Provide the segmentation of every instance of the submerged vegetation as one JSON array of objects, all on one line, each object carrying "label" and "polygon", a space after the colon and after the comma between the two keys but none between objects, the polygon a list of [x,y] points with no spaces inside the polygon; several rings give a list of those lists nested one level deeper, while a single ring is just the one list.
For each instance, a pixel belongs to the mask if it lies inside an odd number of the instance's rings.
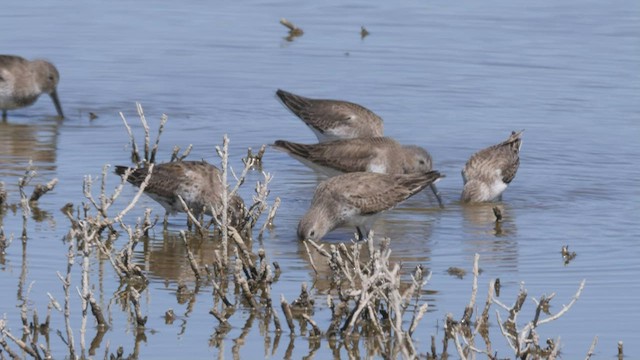
[{"label": "submerged vegetation", "polygon": [[[500,291],[499,278],[489,282],[484,303],[478,298],[479,254],[474,258],[469,302],[457,319],[451,312],[442,320],[445,331],[428,339],[415,339],[415,332],[430,306],[425,295],[431,274],[421,266],[409,269],[391,259],[390,239],[374,241],[373,232],[363,241],[326,245],[307,240],[304,245],[316,278],[328,283],[328,290],[316,294],[303,282],[297,299],[273,293],[272,285],[280,280],[281,268],[257,241],[273,226],[280,203],[280,198],[271,199],[269,186],[272,176],[262,170],[263,146],[255,155],[249,150],[241,173],[235,173],[229,164],[228,140],[226,135],[217,150],[223,182],[223,205],[211,209],[212,219],[194,216],[195,211],[182,202],[190,225],[178,234],[186,249],[184,261],[196,280],[179,286],[177,296],[189,305],[204,288],[211,291],[210,321],[217,326],[208,345],[220,347],[229,339],[232,318],[242,312],[250,314],[232,350],[234,357],[238,357],[243,340],[257,319],[267,348],[274,354],[284,334],[290,335],[284,358],[291,358],[295,342],[308,341],[311,358],[325,341],[337,359],[343,351],[353,358],[361,358],[360,350],[363,346],[368,356],[440,359],[451,357],[467,359],[482,358],[556,359],[561,348],[560,338],[542,339],[538,329],[543,325],[558,319],[572,307],[581,295],[585,281],[578,285],[575,295],[557,312],[551,314],[549,305],[556,294],[545,295],[526,303],[528,295],[523,283],[512,305],[502,303],[496,294]],[[94,357],[100,348],[105,359],[143,358],[139,345],[144,338],[148,317],[163,317],[167,323],[174,321],[175,315],[171,309],[153,309],[159,313],[143,313],[141,305],[141,294],[149,284],[146,271],[135,259],[134,252],[148,240],[150,230],[160,227],[162,222],[147,209],[142,217],[131,221],[128,214],[136,206],[152,174],[152,169],[132,198],[125,198],[122,191],[131,172],[126,173],[112,192],[108,194],[106,185],[109,166],[103,166],[101,178],[85,177],[80,203],[69,203],[61,209],[70,224],[64,243],[67,248],[67,268],[57,274],[64,292],[63,300],[50,295],[43,323],[34,304],[43,300],[28,299],[29,289],[25,289],[26,265],[24,261],[19,286],[21,324],[10,324],[6,318],[0,319],[0,359],[51,359],[53,354],[62,354],[71,359]],[[12,207],[23,215],[22,245],[26,253],[28,215],[36,211],[38,199],[57,184],[55,179],[44,185],[37,185],[29,198],[26,189],[37,174],[30,167],[19,181],[20,205],[10,204],[4,187],[0,185],[0,214]],[[95,257],[106,259],[118,277],[120,290],[113,301],[121,305],[114,308],[96,298],[90,275]],[[144,145],[139,148],[127,120],[122,116],[131,144],[131,159],[136,166],[153,168],[160,138],[167,118],[163,117],[154,144],[142,108],[137,105],[144,132]],[[126,312],[135,340],[134,349],[114,348],[102,343],[103,335],[112,326],[110,311]],[[261,171],[264,178],[256,183],[251,201],[245,199],[241,222],[232,226],[228,214],[229,200],[244,186],[249,171]],[[191,247],[202,241],[215,243],[205,260],[193,254]],[[15,246],[0,226],[0,255]],[[497,354],[492,344],[501,337],[513,352]],[[320,321],[317,303],[324,298],[331,313]],[[176,146],[169,161],[181,161],[188,156],[191,146],[182,153]],[[61,316],[65,328],[51,328],[51,316]],[[451,267],[451,274],[464,278],[464,270]],[[589,359],[597,343],[596,337],[585,355]],[[72,307],[71,297],[79,296],[79,307]],[[87,343],[87,333],[91,331],[94,339]],[[78,279],[71,276],[76,270],[82,275]],[[51,340],[54,332],[60,341]]]}]

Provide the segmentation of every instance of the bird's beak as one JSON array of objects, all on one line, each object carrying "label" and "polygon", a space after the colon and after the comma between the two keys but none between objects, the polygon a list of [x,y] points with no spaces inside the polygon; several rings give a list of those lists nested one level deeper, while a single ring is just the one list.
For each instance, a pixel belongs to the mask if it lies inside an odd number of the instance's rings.
[{"label": "bird's beak", "polygon": [[53,102],[57,112],[60,118],[63,119],[64,117],[63,111],[57,94],[57,91],[54,89],[50,94],[50,96]]}]

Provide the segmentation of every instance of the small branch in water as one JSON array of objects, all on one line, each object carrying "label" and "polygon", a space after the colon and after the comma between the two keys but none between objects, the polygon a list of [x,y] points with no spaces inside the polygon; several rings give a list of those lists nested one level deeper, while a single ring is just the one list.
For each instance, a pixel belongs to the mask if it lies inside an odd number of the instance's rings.
[{"label": "small branch in water", "polygon": [[178,155],[180,148],[178,145],[174,146],[170,162],[179,161],[183,161],[190,153],[192,149],[192,144],[190,144],[181,155]]},{"label": "small branch in water", "polygon": [[258,169],[262,169],[262,159],[266,149],[266,144],[263,144],[257,153],[255,154],[252,153],[252,149],[250,146],[247,150],[247,156],[244,158],[242,158],[243,163],[246,164],[250,161],[254,167]]},{"label": "small branch in water", "polygon": [[361,39],[363,39],[371,33],[363,26],[361,26],[361,32],[360,30]]},{"label": "small branch in water", "polygon": [[289,29],[290,33],[291,34],[295,36],[299,36],[303,34],[304,33],[302,29],[298,27],[291,22],[285,18],[281,18],[280,23]]},{"label": "small branch in water", "polygon": [[[303,243],[305,247],[309,260],[309,261],[316,276],[317,277],[319,273],[312,256],[310,252],[310,250],[306,239]],[[313,240],[308,240],[308,241],[312,241]]]},{"label": "small branch in water", "polygon": [[318,337],[322,335],[322,333],[317,324],[310,316],[304,313],[300,315],[311,325],[313,330],[310,334],[310,336],[314,337]]},{"label": "small branch in water", "polygon": [[96,319],[97,322],[99,327],[103,328],[107,328],[109,326],[108,325],[105,319],[100,306],[97,302],[92,293],[90,293],[89,296],[89,305],[90,303],[92,313]]},{"label": "small branch in water", "polygon": [[280,23],[289,29],[289,35],[284,39],[290,42],[292,41],[297,37],[302,36],[305,32],[300,28],[296,26],[285,18],[280,19]]},{"label": "small branch in water", "polygon": [[295,327],[290,306],[283,295],[281,295],[281,306],[284,314],[287,321],[287,323],[292,334],[296,333],[295,332]]},{"label": "small branch in water", "polygon": [[36,185],[30,198],[29,197],[29,202],[32,203],[37,202],[41,196],[54,189],[55,185],[57,184],[58,180],[56,177],[49,182],[45,185],[41,185],[41,184]]},{"label": "small branch in water", "polygon": [[497,206],[495,206],[492,208],[495,218],[496,218],[496,222],[501,222],[503,218],[501,209]]},{"label": "small branch in water", "polygon": [[587,353],[585,360],[589,360],[593,354],[594,351],[598,341],[598,336],[595,336],[591,345]]},{"label": "small branch in water", "polygon": [[570,252],[569,249],[568,245],[563,245],[561,251],[562,256],[564,261],[564,265],[568,265],[577,255],[576,252]]},{"label": "small branch in water", "polygon": [[4,188],[4,182],[0,182],[0,209],[2,209],[6,204],[7,206],[7,201],[8,195],[7,197],[7,192]]},{"label": "small branch in water", "polygon": [[185,231],[180,231],[180,234],[182,238],[185,245],[187,251],[187,255],[191,269],[193,271],[197,281],[201,281],[201,276],[198,264],[190,248],[189,243],[187,239]]},{"label": "small branch in water", "polygon": [[274,202],[269,211],[268,216],[261,229],[259,233],[259,238],[262,238],[264,232],[267,228],[271,228],[274,226],[273,222],[276,215],[278,209],[281,203],[281,201],[280,197],[277,197]]},{"label": "small branch in water", "polygon": [[136,141],[135,140],[133,133],[123,113],[119,112],[120,116],[123,121],[124,124],[129,136],[132,148],[131,153],[131,161],[136,164],[139,164],[140,160],[141,160]]},{"label": "small branch in water", "polygon": [[624,358],[623,346],[623,342],[621,341],[619,341],[617,346],[618,352],[618,359],[621,360]]},{"label": "small branch in water", "polygon": [[25,188],[37,174],[33,166],[32,161],[29,161],[29,165],[25,171],[25,175],[18,180],[18,185],[21,198],[21,205],[23,222],[22,237],[23,243],[26,243],[27,237],[27,224],[28,216],[31,212],[30,209],[29,202],[26,195]]},{"label": "small branch in water", "polygon": [[155,163],[156,154],[158,149],[160,138],[163,132],[164,128],[165,125],[168,120],[168,116],[164,113],[161,117],[161,120],[157,136],[153,147],[151,151],[151,153],[149,161],[151,163]]}]

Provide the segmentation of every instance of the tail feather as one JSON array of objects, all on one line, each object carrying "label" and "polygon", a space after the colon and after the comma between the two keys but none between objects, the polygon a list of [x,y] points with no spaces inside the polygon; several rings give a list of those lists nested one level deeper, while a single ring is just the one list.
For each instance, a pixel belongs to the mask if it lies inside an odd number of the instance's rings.
[{"label": "tail feather", "polygon": [[115,174],[119,175],[121,176],[125,174],[125,172],[130,168],[126,166],[115,165],[115,171],[114,169]]},{"label": "tail feather", "polygon": [[291,142],[283,140],[276,140],[273,146],[281,150],[283,150],[292,155],[298,156],[304,158],[308,158],[310,155],[310,145],[303,144]]},{"label": "tail feather", "polygon": [[501,144],[507,144],[516,151],[518,152],[520,149],[522,141],[522,134],[525,130],[518,131],[520,132],[512,131],[512,132],[509,138],[504,142]]},{"label": "tail feather", "polygon": [[[146,177],[147,173],[147,168],[138,168],[134,169],[127,179],[127,183],[128,182],[134,185],[139,186],[143,182]],[[131,167],[125,166],[116,165],[114,171],[117,175],[121,176],[125,174]]]},{"label": "tail feather", "polygon": [[445,176],[437,171],[433,170],[426,173],[419,174],[397,175],[398,181],[404,186],[409,189],[412,194],[419,192],[428,186],[432,185]]}]

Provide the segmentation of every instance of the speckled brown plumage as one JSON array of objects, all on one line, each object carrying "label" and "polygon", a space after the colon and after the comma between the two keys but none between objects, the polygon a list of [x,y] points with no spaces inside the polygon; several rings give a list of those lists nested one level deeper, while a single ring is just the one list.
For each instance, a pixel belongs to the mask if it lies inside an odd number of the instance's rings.
[{"label": "speckled brown plumage", "polygon": [[339,226],[348,224],[356,226],[360,237],[366,236],[369,228],[375,220],[376,215],[383,211],[394,207],[436,181],[442,177],[436,170],[425,173],[404,175],[391,175],[375,173],[358,172],[340,175],[321,182],[316,189],[309,209],[298,224],[298,236],[300,240],[309,239],[315,240],[320,239],[330,231]]},{"label": "speckled brown plumage", "polygon": [[311,99],[278,89],[276,94],[285,106],[308,125],[314,132],[320,142],[338,139],[365,137],[383,137],[383,120],[373,112],[363,106],[347,101],[324,99]]},{"label": "speckled brown plumage", "polygon": [[54,65],[49,62],[42,60],[37,60],[29,61],[21,57],[12,55],[0,55],[0,108],[2,111],[2,118],[6,120],[7,111],[24,107],[31,105],[36,102],[39,96],[44,93],[49,94],[52,99],[57,112],[60,117],[64,117],[62,109],[58,97],[56,89],[59,81],[59,74]]},{"label": "speckled brown plumage", "polygon": [[514,178],[518,169],[520,163],[519,156],[520,149],[522,142],[521,138],[523,131],[517,132],[514,131],[507,140],[479,151],[471,156],[462,171],[464,186],[461,198],[462,202],[479,202],[492,201],[498,199]]},{"label": "speckled brown plumage", "polygon": [[[222,190],[221,171],[216,167],[203,161],[178,161],[155,165],[149,182],[144,192],[163,206],[168,213],[185,212],[177,196],[181,196],[193,213],[197,216],[203,212],[211,216],[211,204],[217,208],[222,207]],[[140,186],[148,174],[148,167],[134,169],[132,174],[128,177],[127,181],[136,186]],[[233,222],[238,220],[242,213],[243,201],[239,196],[235,195],[229,202]],[[115,170],[116,174],[123,175],[129,167],[123,166],[116,166]]]},{"label": "speckled brown plumage", "polygon": [[363,138],[336,140],[317,144],[303,144],[280,140],[274,142],[274,147],[287,152],[293,157],[310,166],[330,174],[332,169],[339,172],[353,172],[362,171],[392,174],[404,174],[430,171],[432,167],[432,158],[426,150],[417,146],[403,146],[391,138],[385,137],[375,137],[371,138]]}]

